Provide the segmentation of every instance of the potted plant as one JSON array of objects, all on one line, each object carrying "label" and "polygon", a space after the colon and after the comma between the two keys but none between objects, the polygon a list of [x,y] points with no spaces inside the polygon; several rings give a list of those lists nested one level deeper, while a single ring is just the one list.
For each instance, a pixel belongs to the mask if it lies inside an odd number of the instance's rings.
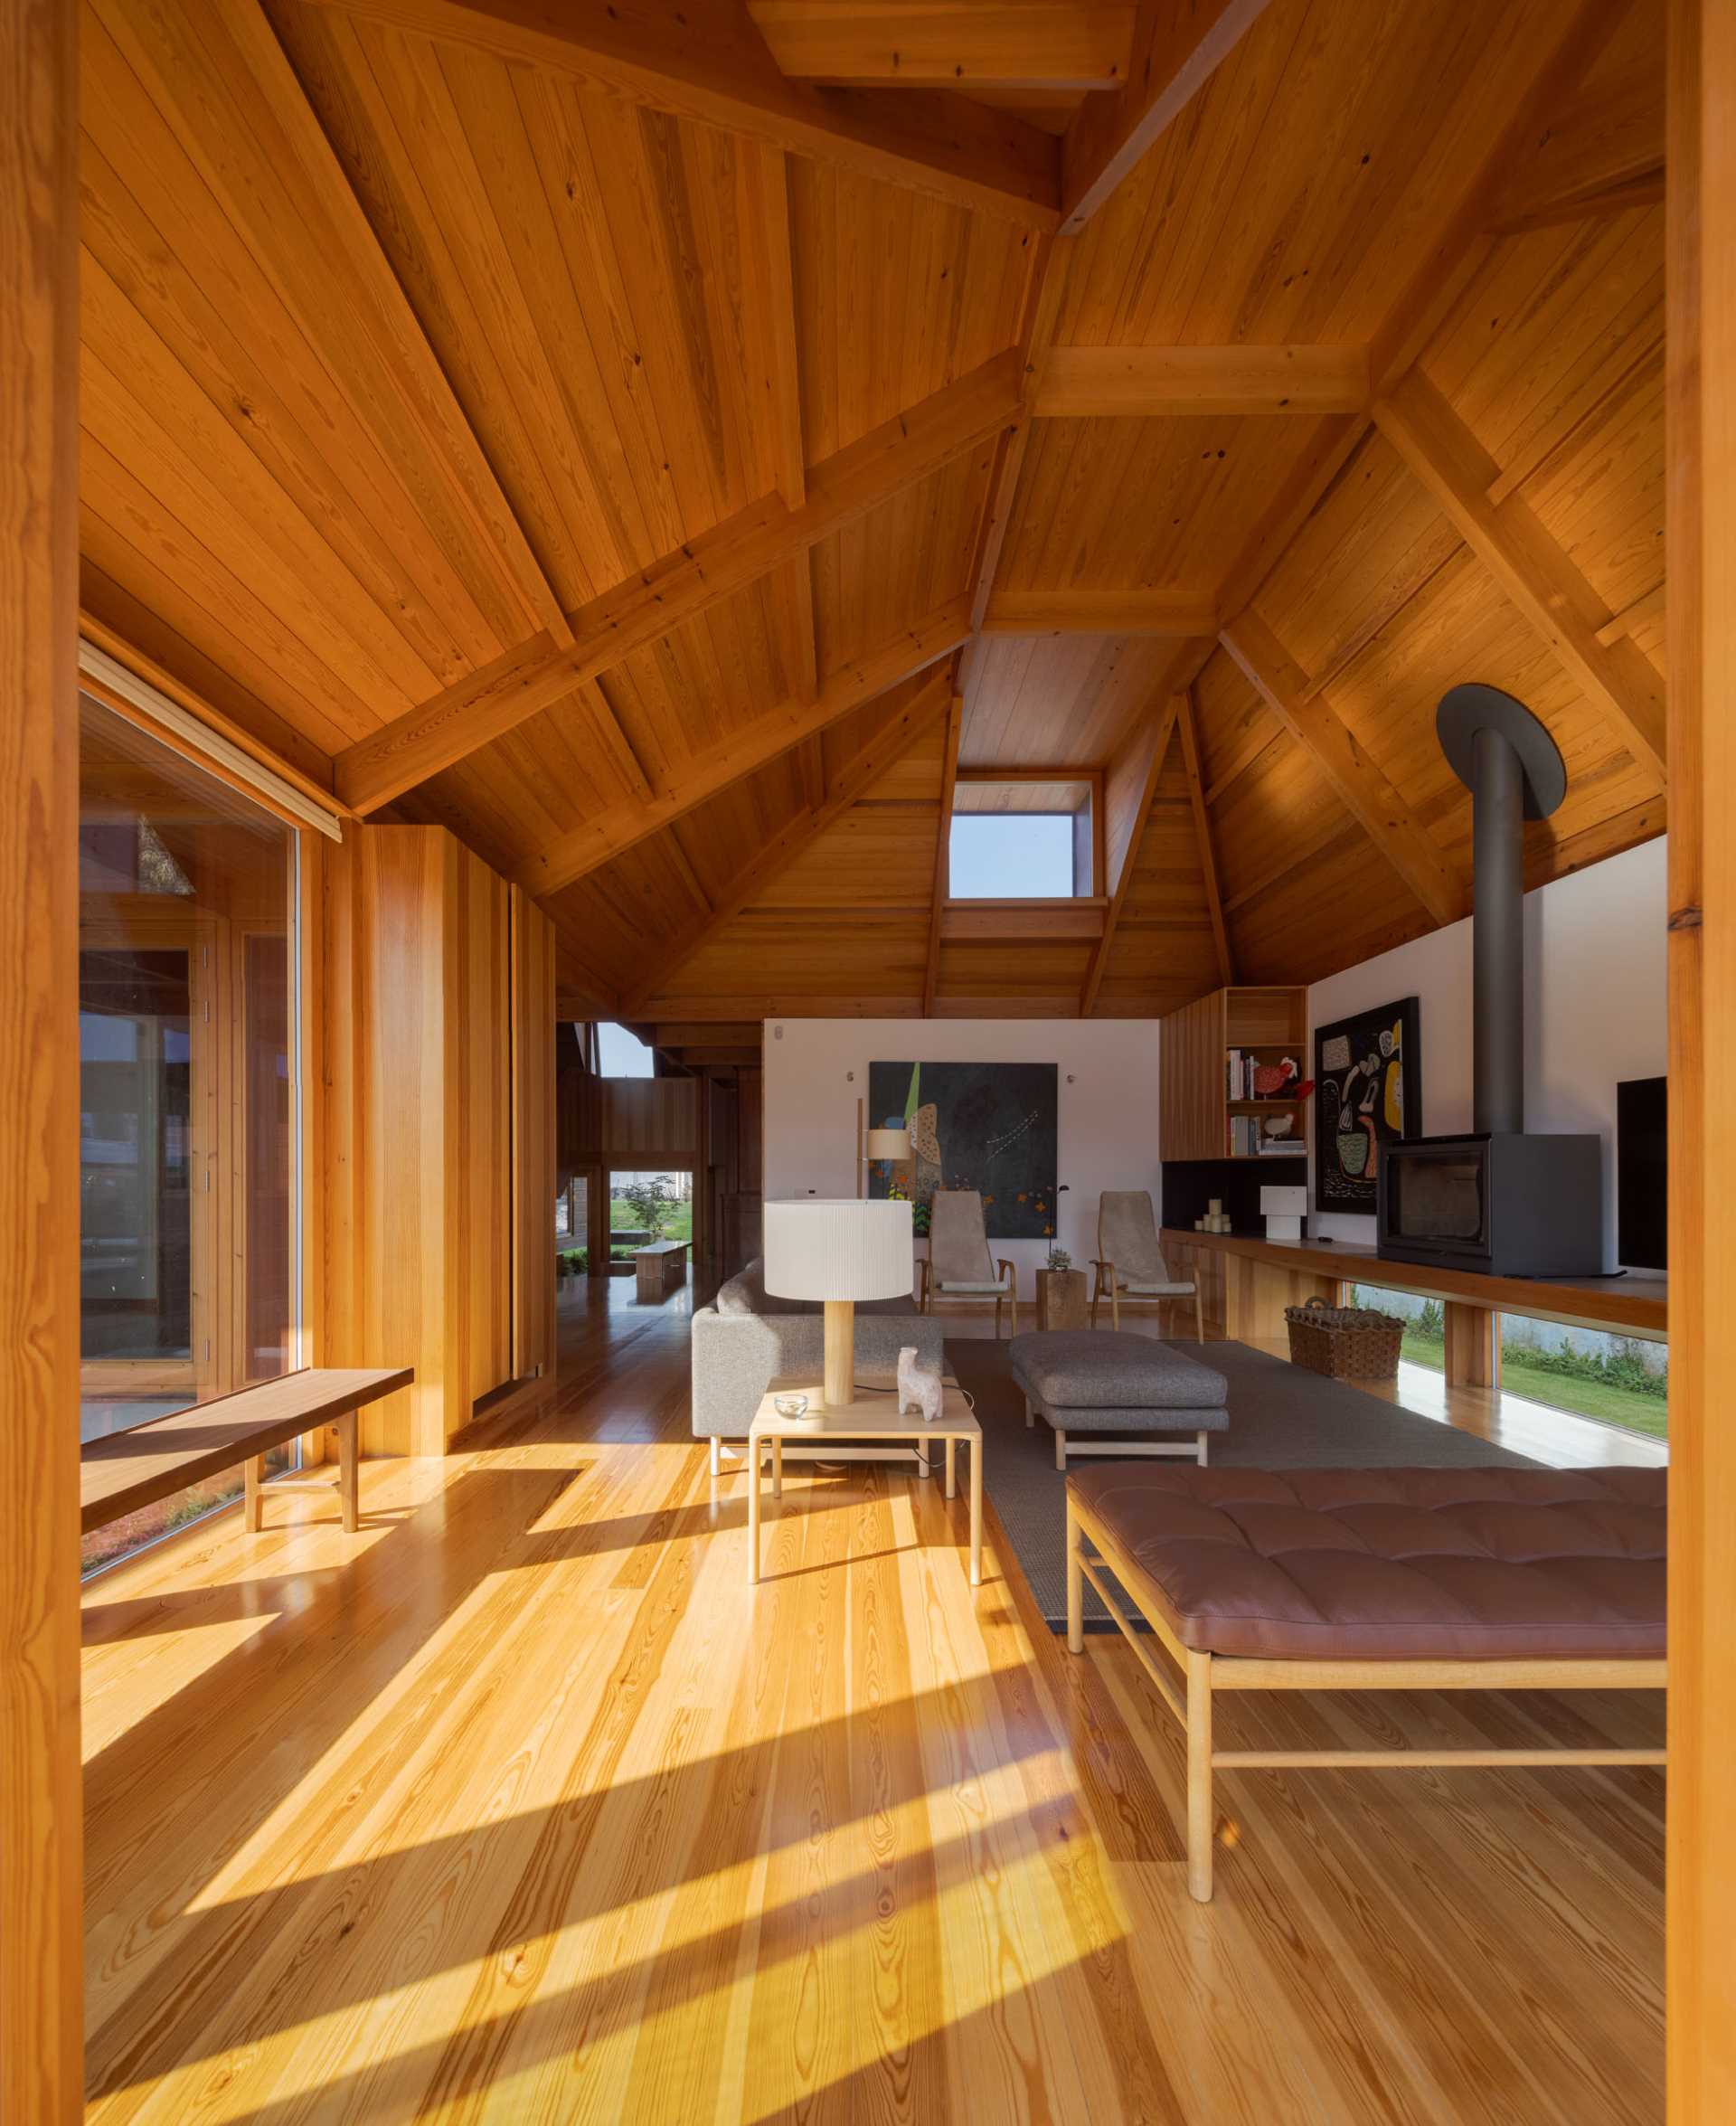
[{"label": "potted plant", "polygon": [[1083,1329],[1089,1326],[1085,1272],[1073,1268],[1070,1252],[1055,1243],[1049,1249],[1045,1267],[1036,1273],[1038,1328],[1043,1329]]}]

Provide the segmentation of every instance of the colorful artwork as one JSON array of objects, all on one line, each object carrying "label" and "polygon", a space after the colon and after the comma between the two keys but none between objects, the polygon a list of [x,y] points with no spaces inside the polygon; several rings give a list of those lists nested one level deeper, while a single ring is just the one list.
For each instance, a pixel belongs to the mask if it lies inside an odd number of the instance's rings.
[{"label": "colorful artwork", "polygon": [[1420,1135],[1418,997],[1412,997],[1316,1029],[1316,1209],[1372,1213],[1375,1210],[1381,1148],[1383,1143]]},{"label": "colorful artwork", "polygon": [[869,1168],[869,1195],[912,1199],[917,1233],[926,1232],[929,1205],[936,1188],[977,1189],[983,1196],[988,1238],[1052,1238],[1055,1231],[1058,1177],[1058,1070],[1054,1064],[874,1063],[869,1066],[869,1127],[910,1128],[914,1157],[909,1162],[875,1162]]}]

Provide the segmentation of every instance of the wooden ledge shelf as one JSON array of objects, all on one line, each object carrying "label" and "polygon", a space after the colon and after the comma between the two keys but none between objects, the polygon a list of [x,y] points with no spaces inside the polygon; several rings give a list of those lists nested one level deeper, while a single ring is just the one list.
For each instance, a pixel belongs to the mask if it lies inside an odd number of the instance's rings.
[{"label": "wooden ledge shelf", "polygon": [[[1325,1241],[1276,1241],[1255,1235],[1165,1228],[1162,1236],[1166,1256],[1194,1261],[1203,1256],[1221,1262],[1225,1272],[1209,1281],[1221,1289],[1225,1334],[1237,1337],[1284,1335],[1283,1307],[1316,1295],[1335,1299],[1337,1285],[1351,1280],[1439,1299],[1446,1307],[1511,1314],[1659,1340],[1667,1337],[1667,1280],[1662,1275],[1637,1272],[1605,1278],[1520,1279],[1408,1263],[1381,1257],[1369,1243]],[[1208,1316],[1214,1315],[1208,1289]]]},{"label": "wooden ledge shelf", "polygon": [[249,1525],[257,1526],[257,1475],[252,1467],[267,1451],[329,1422],[344,1421],[344,1469],[339,1488],[344,1495],[346,1526],[354,1525],[354,1419],[359,1408],[413,1383],[413,1367],[389,1369],[306,1368],[90,1442],[81,1449],[81,1529],[86,1534],[241,1462],[250,1465]]}]

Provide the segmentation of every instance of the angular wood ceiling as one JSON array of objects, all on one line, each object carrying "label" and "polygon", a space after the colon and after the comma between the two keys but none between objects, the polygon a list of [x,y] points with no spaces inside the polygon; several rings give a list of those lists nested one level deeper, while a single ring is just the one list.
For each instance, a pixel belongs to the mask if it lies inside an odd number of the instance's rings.
[{"label": "angular wood ceiling", "polygon": [[[1652,9],[1605,0],[88,0],[83,37],[83,593],[89,630],[149,660],[362,817],[442,821],[550,907],[571,1008],[699,1023],[801,1013],[1150,1014],[1226,979],[1310,979],[1462,913],[1468,899],[1469,807],[1433,742],[1439,694],[1467,677],[1510,687],[1545,718],[1568,759],[1569,798],[1528,846],[1533,883],[1663,831],[1662,52]],[[944,843],[958,768],[1101,770],[1108,874],[1094,902],[974,907],[947,901]]]}]

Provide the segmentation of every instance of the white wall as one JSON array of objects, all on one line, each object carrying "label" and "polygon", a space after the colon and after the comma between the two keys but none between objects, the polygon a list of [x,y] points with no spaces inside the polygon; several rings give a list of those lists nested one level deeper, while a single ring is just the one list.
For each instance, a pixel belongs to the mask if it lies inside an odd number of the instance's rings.
[{"label": "white wall", "polygon": [[[1064,1185],[1057,1239],[1081,1268],[1096,1252],[1098,1197],[1104,1188],[1147,1188],[1160,1201],[1158,1140],[1158,1023],[1155,1020],[783,1019],[765,1024],[765,1196],[855,1195],[856,1100],[866,1096],[870,1062],[1053,1062],[1058,1067],[1059,1181]],[[1021,1296],[1034,1299],[1033,1272],[1043,1264],[1050,1242],[1021,1239],[994,1244],[1018,1266]]]},{"label": "white wall", "polygon": [[[1598,1132],[1604,1139],[1605,1268],[1616,1268],[1615,1110],[1618,1081],[1664,1074],[1666,1065],[1666,843],[1661,837],[1539,889],[1525,897],[1526,1009],[1526,1128],[1543,1131]],[[1310,1051],[1314,1026],[1415,993],[1420,999],[1423,1132],[1448,1135],[1470,1128],[1472,1120],[1472,948],[1469,919],[1336,974],[1309,989]],[[1309,1232],[1326,1238],[1373,1240],[1373,1217],[1310,1212]]]}]

